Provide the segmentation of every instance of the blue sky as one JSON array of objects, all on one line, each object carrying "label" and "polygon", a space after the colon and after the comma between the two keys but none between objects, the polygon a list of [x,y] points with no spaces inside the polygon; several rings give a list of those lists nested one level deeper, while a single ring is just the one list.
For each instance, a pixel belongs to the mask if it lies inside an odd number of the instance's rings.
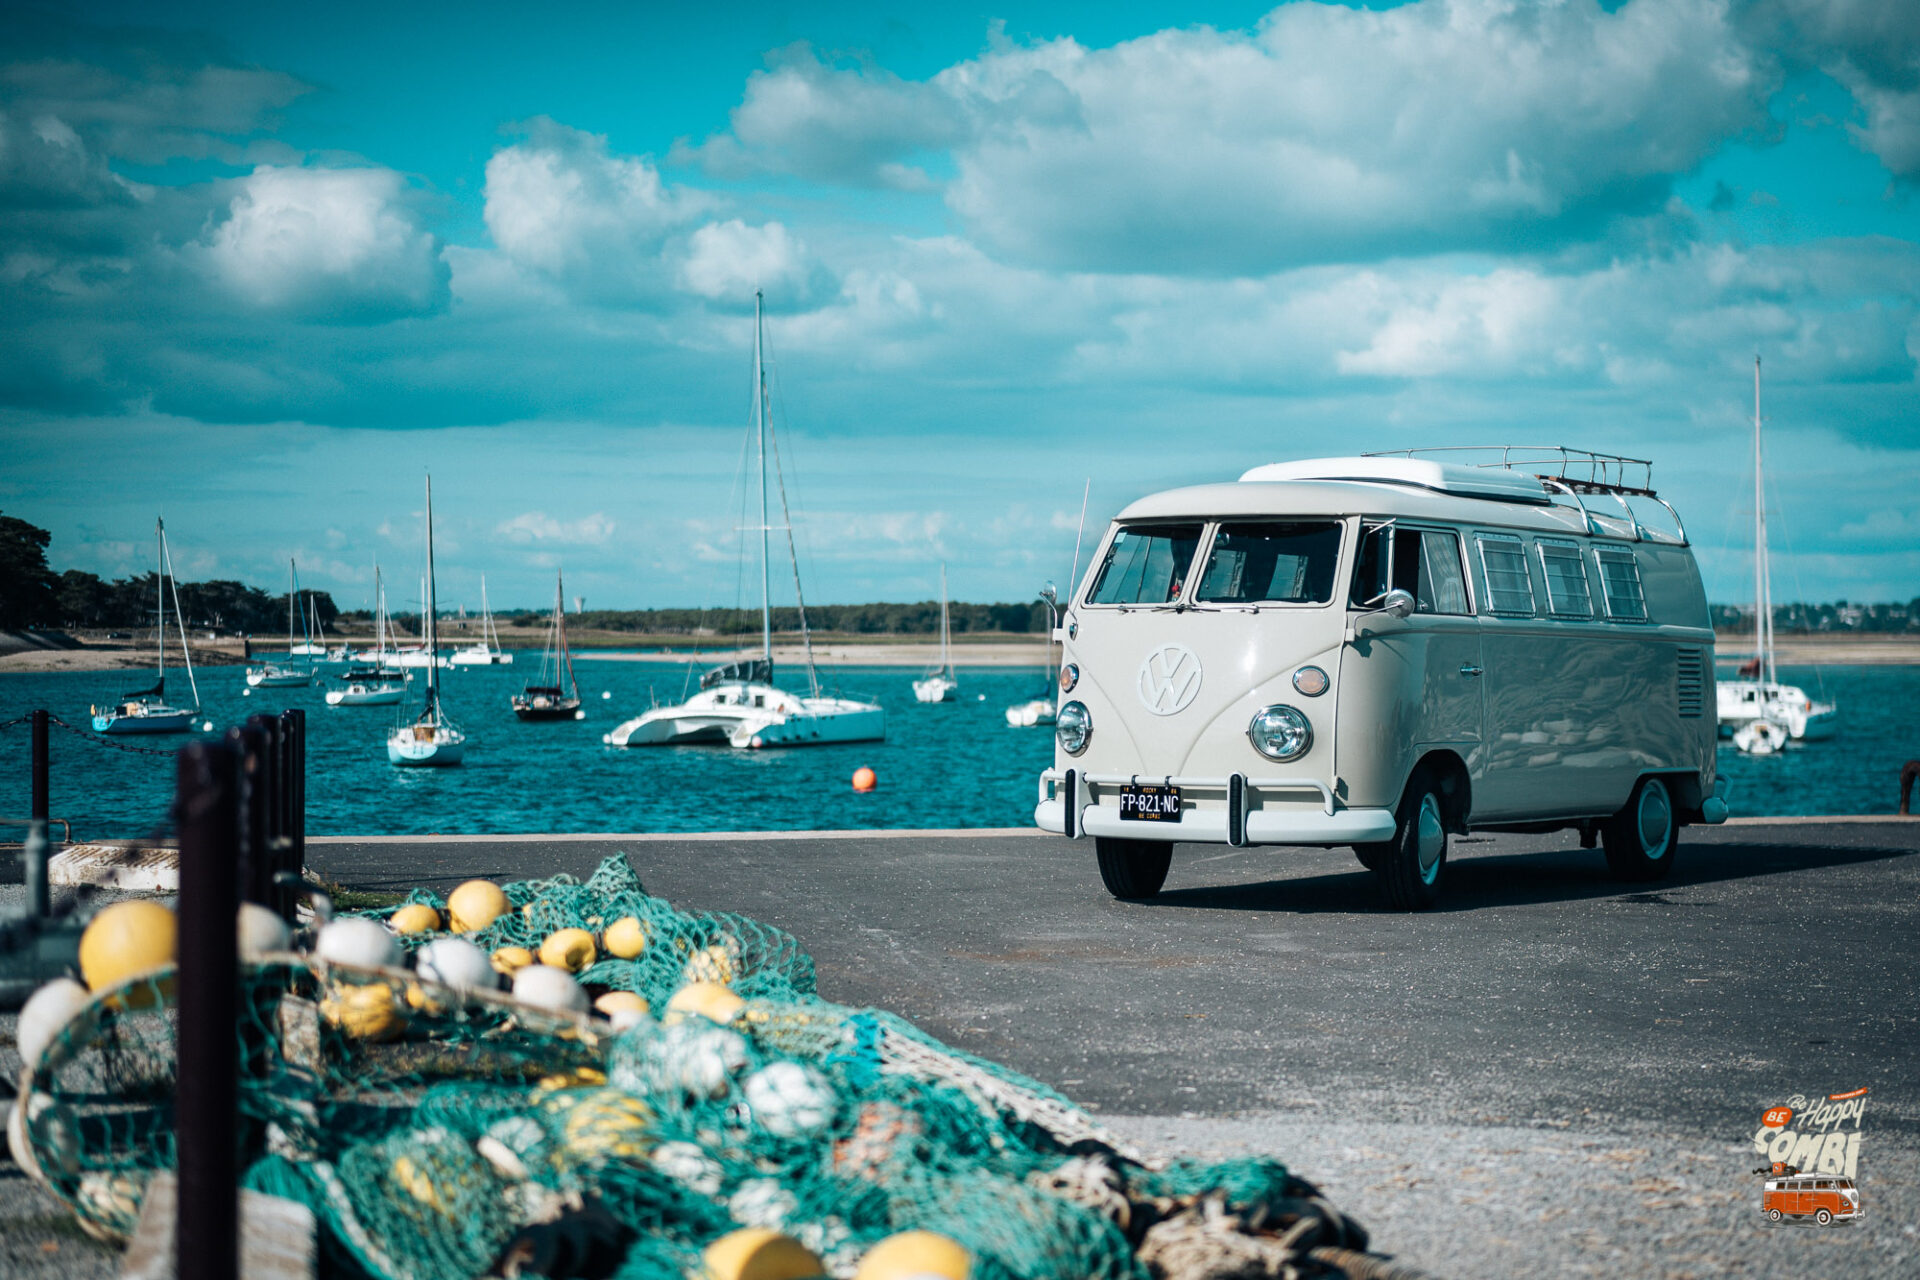
[{"label": "blue sky", "polygon": [[1920,596],[1920,16],[1869,0],[1636,0],[1623,4],[1424,0],[1372,8],[1321,5],[725,6],[338,5],[86,4],[13,11],[0,56],[0,507],[52,529],[56,562],[116,575],[145,568],[153,513],[165,512],[182,572],[277,583],[286,556],[348,606],[366,601],[375,558],[401,583],[419,573],[420,473],[434,471],[444,600],[539,605],[558,563],[593,606],[733,604],[733,486],[747,414],[752,290],[767,291],[779,413],[790,434],[809,594],[819,600],[926,599],[945,559],[957,598],[1018,598],[1069,568],[1082,483],[1091,478],[1093,525],[1139,494],[1284,458],[1447,443],[1554,442],[1655,458],[1655,480],[1686,516],[1716,599],[1744,599],[1752,357],[1764,357],[1777,597],[1875,599]]}]

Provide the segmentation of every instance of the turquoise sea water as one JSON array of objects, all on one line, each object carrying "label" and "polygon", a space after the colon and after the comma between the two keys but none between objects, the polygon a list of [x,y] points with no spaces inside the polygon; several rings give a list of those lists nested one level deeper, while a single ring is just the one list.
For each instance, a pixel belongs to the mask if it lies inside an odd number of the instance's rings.
[{"label": "turquoise sea water", "polygon": [[[747,753],[720,747],[618,749],[602,746],[599,736],[650,703],[680,700],[685,668],[656,662],[580,660],[579,670],[589,718],[580,722],[522,724],[507,701],[537,670],[539,655],[520,652],[514,665],[445,672],[446,704],[471,737],[465,764],[453,769],[400,769],[387,764],[383,736],[400,708],[327,708],[320,688],[244,692],[240,667],[200,672],[205,715],[220,726],[292,705],[306,709],[309,721],[308,824],[312,834],[603,832],[1024,826],[1030,824],[1037,774],[1053,759],[1050,731],[1006,727],[1004,709],[1039,692],[1041,668],[962,670],[958,703],[924,706],[913,700],[911,668],[844,668],[831,674],[842,691],[876,698],[889,712],[886,742]],[[1747,758],[1723,745],[1720,760],[1737,814],[1888,813],[1896,808],[1899,763],[1920,756],[1920,667],[1852,668],[1782,669],[1782,678],[1838,700],[1845,718],[1839,738],[1767,758]],[[170,758],[112,750],[55,728],[52,740],[52,811],[73,821],[77,837],[143,835],[162,824],[172,785]],[[85,726],[89,705],[140,684],[139,672],[0,675],[0,723],[42,706],[73,725]],[[0,817],[23,817],[30,807],[27,727],[0,730]],[[862,764],[876,769],[881,787],[868,795],[851,791],[850,776]],[[181,737],[116,740],[148,748],[175,748]]]}]

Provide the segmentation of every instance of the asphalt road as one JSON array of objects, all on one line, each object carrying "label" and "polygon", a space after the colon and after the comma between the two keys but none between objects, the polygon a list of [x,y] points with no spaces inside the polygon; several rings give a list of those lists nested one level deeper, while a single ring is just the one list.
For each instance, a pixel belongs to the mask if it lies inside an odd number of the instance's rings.
[{"label": "asphalt road", "polygon": [[[1414,916],[1387,912],[1350,852],[1178,847],[1166,890],[1150,904],[1116,903],[1100,887],[1090,844],[1034,835],[317,844],[308,861],[355,886],[450,885],[470,875],[587,874],[608,853],[625,851],[650,890],[686,905],[743,912],[796,933],[815,958],[824,997],[900,1011],[952,1044],[1014,1066],[1165,1147],[1220,1154],[1257,1136],[1383,1234],[1379,1246],[1445,1275],[1578,1274],[1590,1264],[1652,1275],[1743,1275],[1763,1263],[1852,1276],[1920,1274],[1920,1187],[1914,1154],[1920,1147],[1920,822],[1739,825],[1687,831],[1674,877],[1653,887],[1610,882],[1600,856],[1561,836],[1505,836],[1456,842],[1443,909]],[[1762,1110],[1789,1097],[1870,1087],[1860,1167],[1868,1221],[1828,1233],[1760,1228],[1750,1141]],[[1444,1213],[1425,1201],[1445,1189]]]},{"label": "asphalt road", "polygon": [[[1685,833],[1675,877],[1654,887],[1609,882],[1600,856],[1556,835],[1457,841],[1443,909],[1409,917],[1381,909],[1370,879],[1347,852],[1178,847],[1166,890],[1150,904],[1115,903],[1100,886],[1090,846],[1039,835],[977,835],[353,841],[313,843],[308,861],[324,875],[363,889],[591,871],[608,854],[625,852],[651,890],[687,907],[740,911],[795,933],[815,958],[825,998],[893,1008],[948,1041],[1051,1083],[1151,1149],[1207,1155],[1276,1153],[1375,1231],[1375,1246],[1443,1276],[1628,1275],[1693,1279],[1760,1274],[1910,1278],[1920,1269],[1920,1002],[1920,822],[1739,825]],[[1831,1229],[1761,1226],[1751,1140],[1763,1110],[1790,1097],[1868,1087],[1859,1173],[1867,1221]],[[34,1274],[106,1274],[104,1255],[35,1234]],[[27,1198],[6,1215],[0,1258],[26,1265],[28,1233],[58,1226]]]}]

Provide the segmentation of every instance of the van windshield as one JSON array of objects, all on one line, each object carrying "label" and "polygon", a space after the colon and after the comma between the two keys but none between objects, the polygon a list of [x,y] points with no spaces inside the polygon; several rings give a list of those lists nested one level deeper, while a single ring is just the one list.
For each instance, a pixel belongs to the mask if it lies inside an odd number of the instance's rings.
[{"label": "van windshield", "polygon": [[1221,524],[1214,540],[1196,598],[1208,603],[1326,603],[1331,599],[1340,548],[1340,524],[1333,521],[1259,522]]},{"label": "van windshield", "polygon": [[1114,537],[1086,598],[1090,604],[1161,604],[1175,600],[1183,590],[1202,532],[1201,524],[1125,526]]}]

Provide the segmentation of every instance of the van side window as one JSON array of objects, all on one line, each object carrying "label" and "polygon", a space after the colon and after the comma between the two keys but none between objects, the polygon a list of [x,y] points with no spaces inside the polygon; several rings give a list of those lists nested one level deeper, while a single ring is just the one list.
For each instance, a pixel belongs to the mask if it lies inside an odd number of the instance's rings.
[{"label": "van side window", "polygon": [[1535,611],[1534,597],[1523,544],[1517,539],[1481,536],[1478,540],[1486,582],[1488,607],[1495,614],[1533,615]]},{"label": "van side window", "polygon": [[1643,588],[1636,558],[1630,549],[1601,547],[1594,550],[1608,616],[1620,620],[1646,620],[1647,614]]},{"label": "van side window", "polygon": [[1327,603],[1332,597],[1340,546],[1340,524],[1331,521],[1222,524],[1217,531],[1195,599],[1204,603]]},{"label": "van side window", "polygon": [[1115,537],[1086,598],[1090,604],[1161,604],[1175,600],[1182,592],[1203,530],[1200,524],[1152,525],[1122,528]]},{"label": "van side window", "polygon": [[1398,528],[1381,525],[1367,527],[1363,535],[1350,598],[1354,607],[1376,607],[1389,589],[1403,589],[1415,598],[1417,613],[1470,615],[1471,611],[1457,536],[1448,531]]},{"label": "van side window", "polygon": [[1541,539],[1537,544],[1542,565],[1549,612],[1556,616],[1574,618],[1591,618],[1594,612],[1584,560],[1578,544]]}]

